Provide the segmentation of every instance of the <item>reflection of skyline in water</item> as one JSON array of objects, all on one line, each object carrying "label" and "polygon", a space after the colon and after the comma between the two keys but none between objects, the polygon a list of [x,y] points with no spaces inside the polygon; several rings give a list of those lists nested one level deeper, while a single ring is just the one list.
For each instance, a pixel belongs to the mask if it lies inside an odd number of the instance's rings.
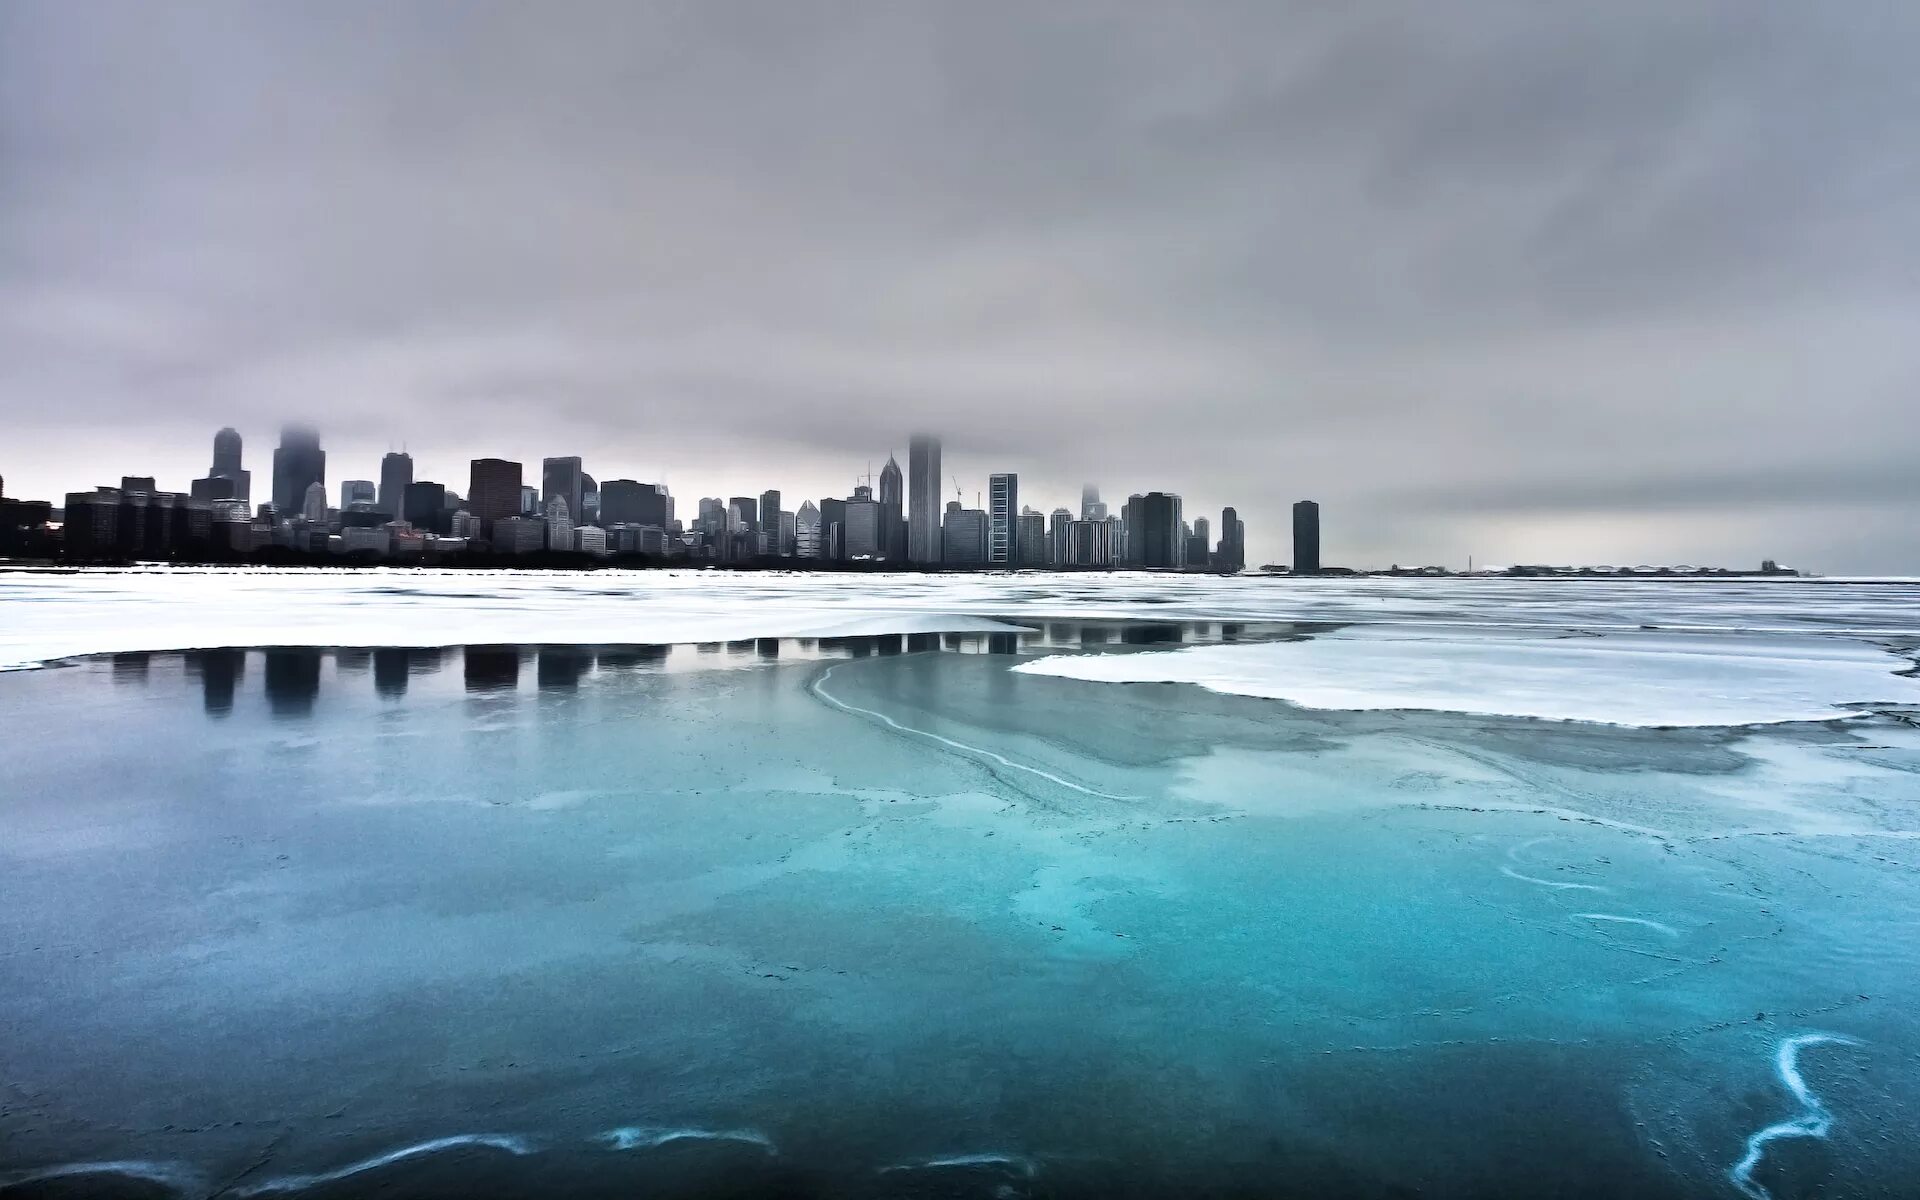
[{"label": "reflection of skyline in water", "polygon": [[857,635],[814,638],[762,638],[692,644],[568,645],[477,645],[449,647],[223,648],[178,652],[120,652],[102,658],[116,686],[140,687],[152,681],[155,671],[177,660],[187,677],[200,683],[204,711],[213,717],[231,714],[245,691],[250,658],[258,657],[261,692],[273,717],[284,719],[308,718],[328,686],[371,688],[376,695],[391,700],[405,699],[415,681],[441,671],[451,654],[461,659],[460,688],[473,695],[520,690],[528,663],[536,689],[558,693],[577,690],[583,681],[599,673],[753,669],[840,659],[936,653],[1007,656],[1122,647],[1153,647],[1286,636],[1295,632],[1282,625],[1250,631],[1245,623],[1175,622],[1051,622],[1023,631]]}]

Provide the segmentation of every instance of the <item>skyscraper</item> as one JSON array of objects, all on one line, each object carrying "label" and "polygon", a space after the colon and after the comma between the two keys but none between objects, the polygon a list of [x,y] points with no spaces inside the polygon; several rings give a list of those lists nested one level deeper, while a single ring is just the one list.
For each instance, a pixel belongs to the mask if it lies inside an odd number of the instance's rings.
[{"label": "skyscraper", "polygon": [[822,557],[821,530],[821,510],[809,499],[801,504],[795,518],[795,552],[797,557],[805,559],[817,559]]},{"label": "skyscraper", "polygon": [[301,508],[301,518],[309,524],[322,525],[327,521],[327,497],[324,482],[314,482],[306,487]]},{"label": "skyscraper", "polygon": [[1294,504],[1292,509],[1294,550],[1292,570],[1295,574],[1317,573],[1321,568],[1319,505],[1315,501],[1304,500]]},{"label": "skyscraper", "polygon": [[1238,519],[1236,509],[1230,506],[1222,509],[1220,538],[1216,566],[1221,571],[1239,571],[1245,566],[1244,540],[1244,524]]},{"label": "skyscraper", "polygon": [[537,516],[539,509],[539,490],[533,486],[523,483],[520,489],[520,514],[528,516]]},{"label": "skyscraper", "polygon": [[908,558],[916,564],[936,564],[942,561],[942,481],[941,448],[939,440],[931,435],[917,434],[910,439],[908,478]]},{"label": "skyscraper", "polygon": [[230,487],[225,489],[204,488],[200,490],[209,495],[216,491],[224,490],[229,498],[250,502],[250,472],[242,468],[242,440],[237,431],[229,427],[218,430],[214,438],[212,466],[208,474],[209,479],[219,478],[230,481]]},{"label": "skyscraper", "polygon": [[1069,565],[1070,531],[1074,519],[1072,513],[1064,507],[1058,507],[1051,513],[1049,521],[1049,563],[1056,568]]},{"label": "skyscraper", "polygon": [[1018,478],[1016,473],[993,473],[989,479],[988,505],[989,523],[987,560],[991,565],[1008,566],[1018,562]]},{"label": "skyscraper", "polygon": [[671,500],[665,485],[622,479],[606,481],[600,488],[600,514],[605,524],[628,524],[656,526],[664,530],[672,524]]},{"label": "skyscraper", "polygon": [[1139,537],[1138,565],[1151,569],[1182,569],[1186,562],[1186,546],[1181,496],[1171,493],[1149,492],[1134,507],[1140,527],[1138,534],[1129,528],[1129,537]]},{"label": "skyscraper", "polygon": [[569,508],[564,495],[553,495],[544,502],[547,546],[548,550],[570,551],[574,548],[573,525]]},{"label": "skyscraper", "polygon": [[556,496],[566,501],[569,522],[580,517],[585,511],[584,497],[585,479],[581,459],[576,456],[564,457],[543,458],[541,503],[544,509]]},{"label": "skyscraper", "polygon": [[744,530],[750,532],[758,529],[758,504],[756,498],[749,496],[738,496],[729,498],[728,503],[730,509],[736,509]]},{"label": "skyscraper", "polygon": [[372,481],[362,480],[346,480],[341,483],[341,491],[340,508],[344,510],[356,503],[374,503],[377,495],[375,485]]},{"label": "skyscraper", "polygon": [[401,494],[401,510],[398,515],[400,519],[420,530],[441,533],[446,532],[446,490],[443,484],[432,481],[414,481],[407,484]]},{"label": "skyscraper", "polygon": [[989,519],[986,510],[964,508],[959,500],[948,502],[944,515],[942,539],[945,553],[942,561],[950,565],[968,565],[981,564],[987,561]]},{"label": "skyscraper", "polygon": [[1023,567],[1044,567],[1048,565],[1049,557],[1046,516],[1030,508],[1024,508],[1018,520],[1019,530],[1017,541],[1017,564]]},{"label": "skyscraper", "polygon": [[905,561],[908,556],[908,536],[905,513],[905,493],[902,472],[895,458],[890,454],[879,478],[879,498],[884,535],[884,556],[895,563]]},{"label": "skyscraper", "polygon": [[471,459],[467,511],[481,523],[482,536],[491,536],[493,522],[518,515],[521,511],[522,465],[518,462],[496,458]]},{"label": "skyscraper", "polygon": [[402,517],[406,489],[414,480],[414,463],[409,453],[401,452],[387,452],[382,459],[377,507],[382,511],[397,519]]},{"label": "skyscraper", "polygon": [[1101,501],[1097,484],[1085,483],[1082,490],[1080,519],[1087,521],[1101,521],[1107,517],[1107,506]]},{"label": "skyscraper", "polygon": [[777,554],[778,516],[782,507],[782,495],[778,489],[770,489],[763,492],[759,498],[758,513],[759,528],[764,532],[773,535],[769,547],[769,552]]},{"label": "skyscraper", "polygon": [[280,446],[274,451],[272,505],[276,515],[283,520],[299,517],[309,485],[325,482],[325,452],[321,449],[318,433],[313,428],[289,424],[282,429]]}]

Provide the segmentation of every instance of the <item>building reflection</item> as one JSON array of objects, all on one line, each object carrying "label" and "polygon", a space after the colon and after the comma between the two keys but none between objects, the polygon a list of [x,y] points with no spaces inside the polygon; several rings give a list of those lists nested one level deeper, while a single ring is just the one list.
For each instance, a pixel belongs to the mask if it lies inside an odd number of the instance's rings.
[{"label": "building reflection", "polygon": [[464,679],[467,690],[473,692],[511,691],[517,688],[520,668],[520,652],[518,647],[509,645],[470,645],[464,648]]},{"label": "building reflection", "polygon": [[603,669],[630,669],[664,663],[668,659],[671,649],[671,645],[660,644],[656,645],[636,645],[614,649],[601,649],[595,656],[598,666]]},{"label": "building reflection", "polygon": [[264,684],[271,714],[277,718],[309,716],[317,697],[320,687],[323,654],[318,648],[274,648],[264,651]]},{"label": "building reflection", "polygon": [[576,690],[581,679],[593,663],[593,654],[576,646],[544,646],[539,650],[536,668],[537,686],[543,690]]},{"label": "building reflection", "polygon": [[755,640],[755,649],[758,656],[763,659],[776,659],[780,656],[781,644],[781,638],[761,638]]},{"label": "building reflection", "polygon": [[199,678],[202,686],[204,711],[210,715],[225,716],[231,712],[240,681],[244,675],[246,656],[245,650],[228,648],[187,652],[185,659],[188,674]]},{"label": "building reflection", "polygon": [[409,676],[408,650],[401,648],[380,648],[372,652],[374,687],[379,695],[390,697],[404,696],[408,688]]},{"label": "building reflection", "polygon": [[129,652],[112,655],[112,677],[116,684],[144,685],[148,680],[151,655],[145,652]]}]

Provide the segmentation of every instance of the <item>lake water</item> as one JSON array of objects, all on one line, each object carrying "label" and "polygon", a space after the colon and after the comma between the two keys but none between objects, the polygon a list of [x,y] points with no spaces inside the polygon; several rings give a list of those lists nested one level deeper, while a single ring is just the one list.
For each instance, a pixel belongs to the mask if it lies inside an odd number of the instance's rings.
[{"label": "lake water", "polygon": [[[665,644],[620,641],[576,615],[569,638],[373,649],[313,643],[342,622],[289,607],[284,646],[226,645],[217,605],[190,636],[128,598],[125,622],[106,622],[86,576],[0,586],[22,660],[89,648],[58,631],[142,627],[164,652],[123,650],[0,675],[0,1196],[341,1196],[1911,1196],[1920,1178],[1920,740],[1906,667],[1919,592],[1622,595],[1567,594],[1556,614],[1476,595],[1395,593],[1389,617],[1366,617],[1369,593],[1175,592],[1154,620],[1062,616],[1089,598],[937,590],[906,622],[978,629]],[[1663,727],[1361,704],[1322,708],[1235,690],[1327,679],[1326,645],[1364,642],[1368,661],[1339,668],[1397,688],[1383,659],[1456,651],[1467,627],[1572,694],[1631,689],[1646,647],[1692,661],[1702,704],[1742,656],[1775,664],[1735,699],[1831,709],[1827,719]],[[1641,639],[1591,674],[1533,643],[1543,634]],[[809,609],[900,622],[903,606],[837,593]],[[1156,682],[1182,654],[1235,666],[1210,684]],[[721,583],[713,604],[738,629],[747,603]],[[1122,581],[1109,606],[1151,613]]]}]

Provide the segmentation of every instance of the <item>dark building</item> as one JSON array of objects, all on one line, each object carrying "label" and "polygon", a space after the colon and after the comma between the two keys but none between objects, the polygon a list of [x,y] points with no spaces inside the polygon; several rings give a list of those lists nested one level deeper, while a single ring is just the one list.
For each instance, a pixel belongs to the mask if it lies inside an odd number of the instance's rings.
[{"label": "dark building", "polygon": [[152,493],[158,491],[155,478],[151,476],[122,476],[119,489],[125,492],[141,492]]},{"label": "dark building", "polygon": [[770,489],[760,494],[758,510],[762,531],[770,536],[769,553],[778,554],[779,514],[782,507],[782,495],[779,489]]},{"label": "dark building", "polygon": [[1129,546],[1137,542],[1140,547],[1138,565],[1150,569],[1183,569],[1186,563],[1186,536],[1182,511],[1182,498],[1176,494],[1151,492],[1139,498],[1139,502],[1129,501],[1129,506],[1138,517],[1139,529],[1137,535],[1129,521]]},{"label": "dark building", "polygon": [[905,492],[902,472],[896,460],[890,455],[879,477],[879,499],[884,532],[885,557],[892,562],[903,562],[908,558],[909,536],[905,513]]},{"label": "dark building", "polygon": [[66,555],[72,557],[104,557],[118,555],[118,525],[120,494],[116,489],[100,488],[91,492],[67,494],[65,498],[63,536]]},{"label": "dark building", "polygon": [[218,475],[211,475],[191,481],[190,494],[193,499],[207,501],[245,499],[237,493],[237,483],[230,477]]},{"label": "dark building", "polygon": [[519,462],[495,458],[471,459],[467,511],[482,523],[482,530],[490,537],[494,520],[516,516],[520,513],[522,468]]},{"label": "dark building", "polygon": [[819,557],[826,560],[835,561],[846,559],[847,551],[848,501],[840,499],[823,499],[820,503],[820,514]]},{"label": "dark building", "polygon": [[283,428],[280,446],[274,451],[272,507],[277,518],[284,520],[295,519],[300,516],[307,489],[314,483],[325,483],[325,452],[321,448],[318,433],[309,427],[290,425]]},{"label": "dark building", "polygon": [[1244,523],[1238,519],[1236,508],[1227,507],[1222,510],[1220,538],[1216,555],[1215,568],[1224,571],[1238,571],[1244,568],[1245,562],[1244,539]]},{"label": "dark building", "polygon": [[938,564],[943,560],[942,479],[941,444],[937,438],[924,434],[912,435],[909,448],[908,557],[917,564]]},{"label": "dark building", "polygon": [[214,437],[212,462],[209,476],[230,480],[233,486],[231,498],[250,501],[250,472],[243,467],[243,442],[238,432],[228,426],[218,431]]},{"label": "dark building", "polygon": [[1316,502],[1304,500],[1294,504],[1292,510],[1294,548],[1292,570],[1295,574],[1319,572],[1322,568],[1321,553],[1319,507]]},{"label": "dark building", "polygon": [[604,524],[654,525],[664,529],[671,525],[670,497],[664,485],[620,479],[606,481],[600,488],[600,515]]},{"label": "dark building", "polygon": [[585,510],[585,477],[582,467],[582,460],[577,456],[544,458],[542,464],[542,490],[540,498],[540,511],[544,513],[548,504],[557,495],[565,501],[569,518],[577,523],[583,523]]},{"label": "dark building", "polygon": [[758,506],[754,497],[729,497],[729,507],[737,510],[740,518],[749,532],[759,530]]},{"label": "dark building", "polygon": [[376,505],[380,511],[393,518],[401,518],[404,505],[405,488],[414,480],[414,463],[409,453],[401,452],[387,452],[382,458]]},{"label": "dark building", "polygon": [[431,481],[416,481],[407,484],[402,494],[401,519],[419,529],[442,533],[446,532],[446,490],[444,485]]}]

